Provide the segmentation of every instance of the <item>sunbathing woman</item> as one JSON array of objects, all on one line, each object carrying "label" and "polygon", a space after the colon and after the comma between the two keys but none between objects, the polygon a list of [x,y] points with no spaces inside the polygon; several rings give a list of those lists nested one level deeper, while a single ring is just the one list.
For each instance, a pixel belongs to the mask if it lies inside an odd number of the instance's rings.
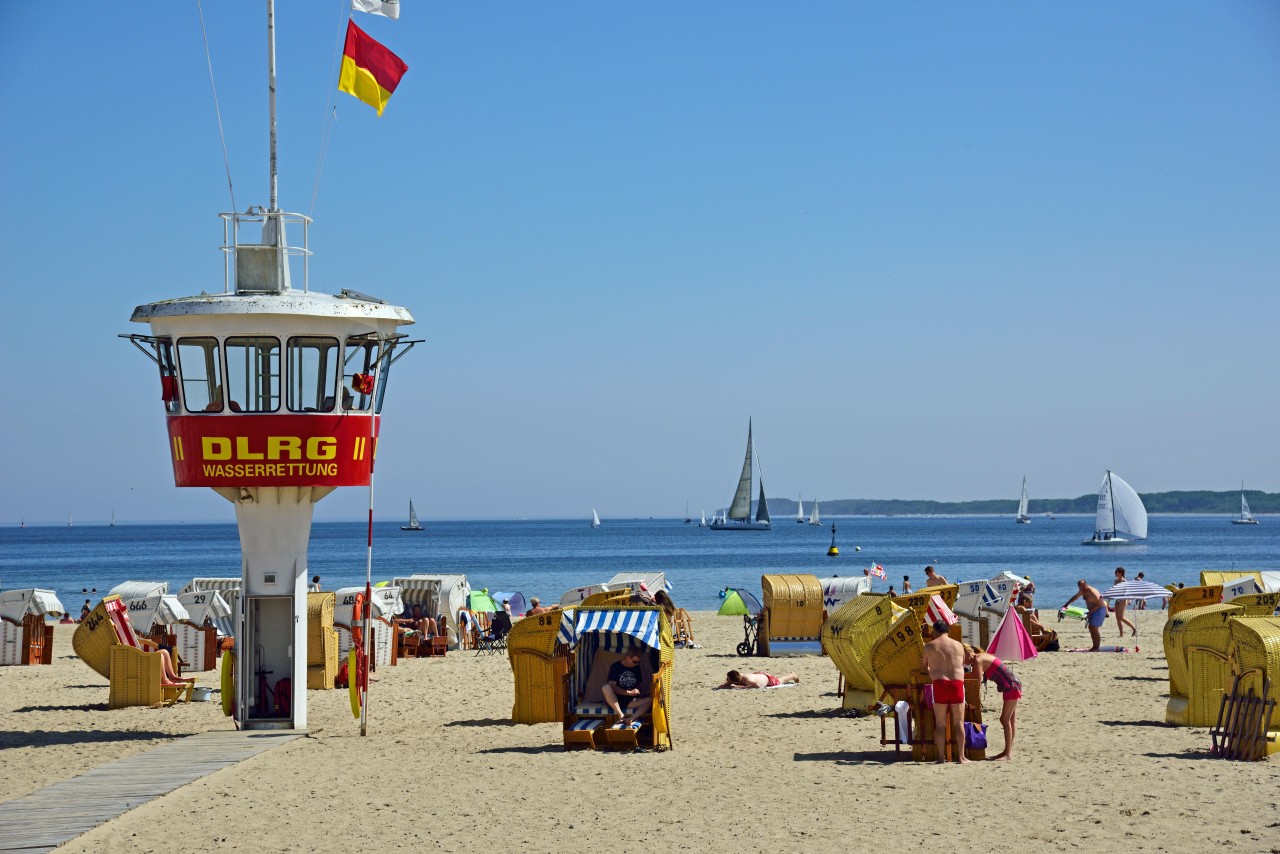
[{"label": "sunbathing woman", "polygon": [[735,688],[743,688],[747,689],[758,688],[770,688],[788,684],[798,684],[800,680],[797,674],[793,672],[780,677],[761,671],[748,674],[743,674],[735,670],[730,670],[727,675],[726,681],[716,689]]},{"label": "sunbathing woman", "polygon": [[1016,710],[1018,702],[1022,695],[1020,681],[1000,659],[971,645],[966,645],[964,661],[966,667],[972,667],[980,679],[988,679],[996,685],[997,690],[1003,696],[1003,704],[1000,718],[1005,740],[1004,747],[1001,753],[992,758],[993,761],[1004,761],[1011,758],[1011,751],[1016,731]]}]

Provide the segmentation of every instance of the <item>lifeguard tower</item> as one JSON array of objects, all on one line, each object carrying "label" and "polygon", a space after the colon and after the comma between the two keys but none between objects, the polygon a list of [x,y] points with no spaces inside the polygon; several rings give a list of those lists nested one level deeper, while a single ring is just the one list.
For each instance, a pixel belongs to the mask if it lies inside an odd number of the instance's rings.
[{"label": "lifeguard tower", "polygon": [[[274,31],[270,28],[270,206],[219,215],[223,221],[223,291],[138,305],[130,320],[150,324],[150,335],[124,335],[157,364],[175,482],[178,487],[209,487],[235,506],[242,552],[241,589],[234,615],[236,664],[234,713],[241,729],[304,729],[307,721],[307,554],[314,505],[339,486],[369,486],[390,367],[414,345],[398,329],[415,321],[408,310],[352,289],[326,295],[309,289],[309,218],[277,207]],[[286,234],[301,235],[300,243],[290,244]]]}]

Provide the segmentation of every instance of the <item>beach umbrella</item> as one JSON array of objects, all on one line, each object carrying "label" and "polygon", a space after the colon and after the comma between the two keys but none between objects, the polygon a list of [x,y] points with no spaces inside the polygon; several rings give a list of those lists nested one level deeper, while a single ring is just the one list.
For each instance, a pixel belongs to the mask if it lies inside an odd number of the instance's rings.
[{"label": "beach umbrella", "polygon": [[500,606],[496,604],[486,589],[478,591],[471,591],[468,597],[468,610],[475,611],[493,612],[500,610]]},{"label": "beach umbrella", "polygon": [[1016,608],[1010,607],[1006,611],[988,645],[987,652],[1005,661],[1022,661],[1037,657],[1035,645],[1024,626]]},{"label": "beach umbrella", "polygon": [[749,591],[741,589],[732,589],[726,595],[717,613],[720,616],[733,616],[742,615],[753,616],[760,612],[763,608],[757,597]]},{"label": "beach umbrella", "polygon": [[[1101,598],[1108,600],[1137,600],[1166,599],[1172,596],[1172,593],[1163,587],[1147,581],[1134,579],[1114,585],[1101,594]],[[1136,628],[1137,614],[1135,610],[1134,615],[1134,623]]]}]

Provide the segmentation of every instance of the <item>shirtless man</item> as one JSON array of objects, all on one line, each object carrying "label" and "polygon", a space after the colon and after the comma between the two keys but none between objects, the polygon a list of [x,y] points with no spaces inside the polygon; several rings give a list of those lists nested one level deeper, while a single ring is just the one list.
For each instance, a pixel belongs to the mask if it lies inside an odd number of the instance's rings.
[{"label": "shirtless man", "polygon": [[788,684],[798,684],[800,680],[797,674],[793,672],[781,677],[778,677],[763,671],[745,674],[732,670],[728,672],[726,681],[717,688],[730,688],[759,689]]},{"label": "shirtless man", "polygon": [[1090,651],[1099,651],[1101,643],[1100,627],[1105,624],[1108,613],[1108,606],[1095,588],[1088,584],[1086,580],[1080,579],[1078,583],[1078,592],[1071,597],[1062,608],[1064,609],[1077,599],[1082,598],[1088,612],[1087,619],[1088,628],[1093,644]]},{"label": "shirtless man", "polygon": [[924,572],[926,576],[925,586],[944,586],[948,584],[947,579],[936,572],[933,566],[925,566]]},{"label": "shirtless man", "polygon": [[932,681],[934,720],[934,738],[938,764],[946,764],[947,718],[950,713],[952,737],[960,765],[971,762],[964,755],[965,740],[963,727],[965,706],[964,665],[965,650],[963,644],[949,637],[946,623],[938,619],[933,626],[937,636],[924,646],[923,666]]}]

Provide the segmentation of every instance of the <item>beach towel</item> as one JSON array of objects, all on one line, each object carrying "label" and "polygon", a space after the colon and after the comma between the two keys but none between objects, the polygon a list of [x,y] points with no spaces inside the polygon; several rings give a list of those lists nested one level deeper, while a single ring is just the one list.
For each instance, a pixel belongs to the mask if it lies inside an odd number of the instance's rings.
[{"label": "beach towel", "polygon": [[1103,645],[1097,651],[1087,648],[1072,648],[1065,651],[1070,652],[1085,653],[1094,652],[1106,652],[1119,653],[1138,652],[1139,648],[1130,649],[1125,647],[1110,645]]}]

